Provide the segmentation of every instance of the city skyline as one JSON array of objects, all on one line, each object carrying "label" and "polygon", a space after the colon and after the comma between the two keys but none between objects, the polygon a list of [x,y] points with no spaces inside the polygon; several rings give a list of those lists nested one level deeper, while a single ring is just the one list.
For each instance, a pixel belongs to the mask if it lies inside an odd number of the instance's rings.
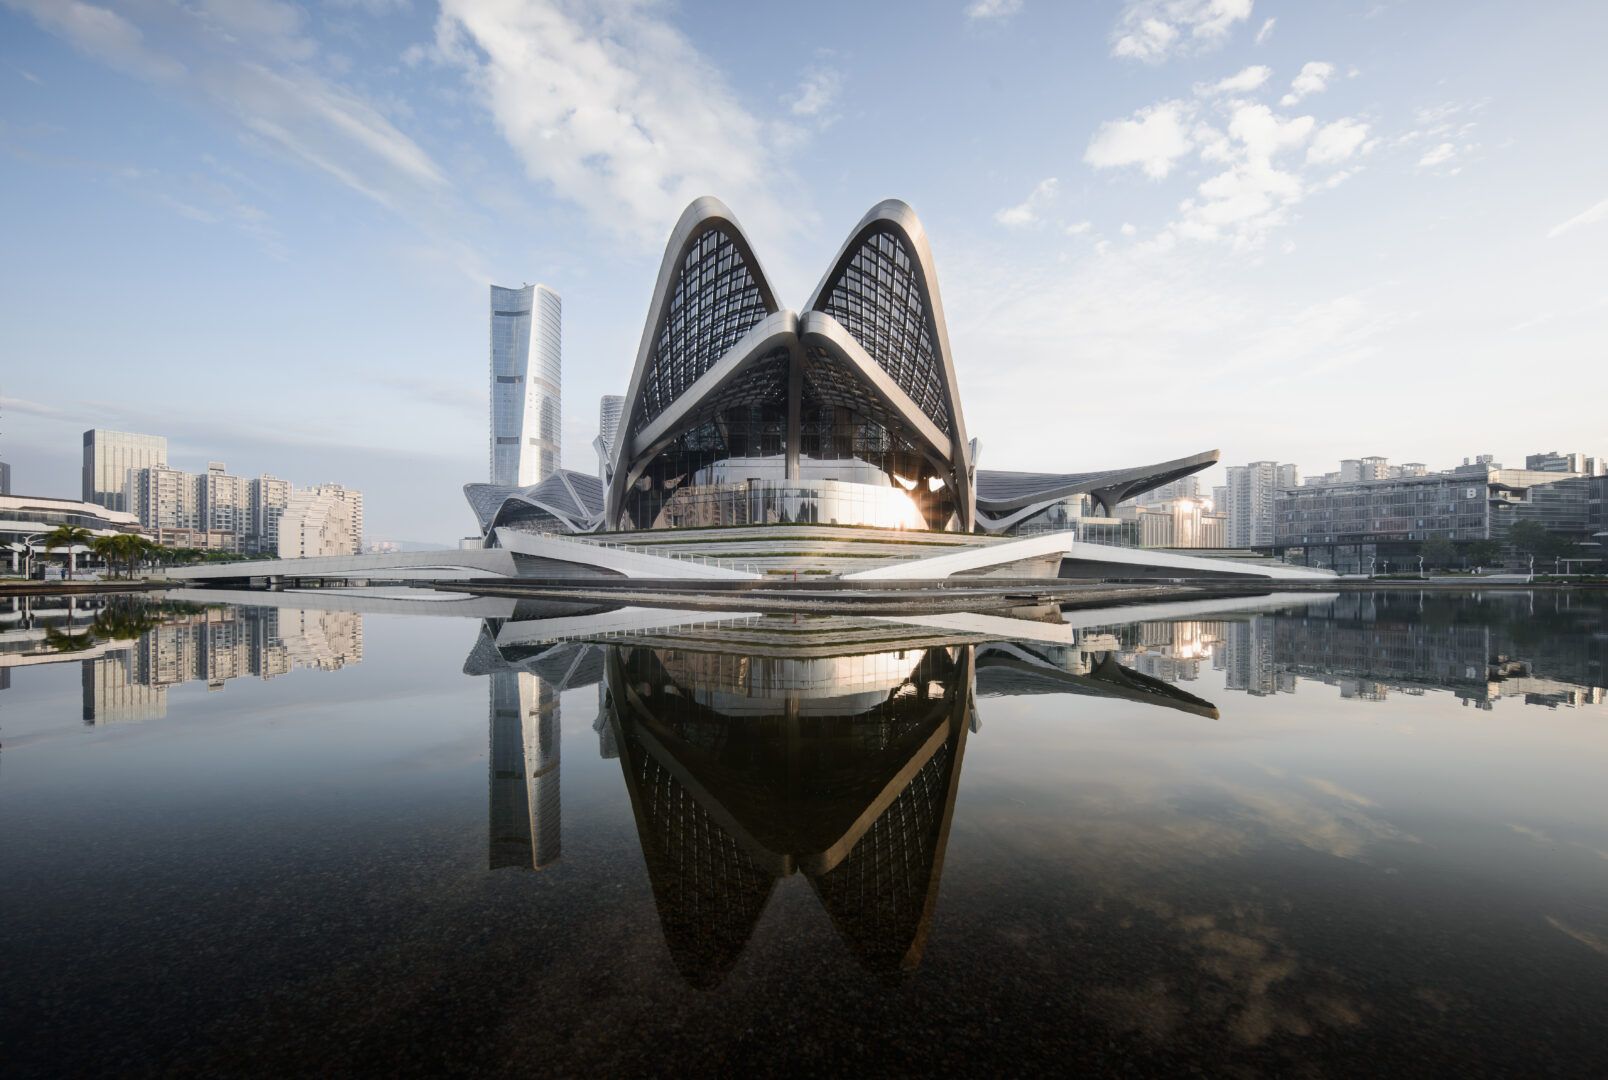
[{"label": "city skyline", "polygon": [[[275,473],[323,476],[331,459],[368,496],[373,535],[449,543],[469,525],[457,488],[483,469],[485,288],[494,281],[546,280],[567,299],[570,397],[562,450],[574,462],[594,458],[592,401],[624,391],[659,249],[687,197],[716,194],[751,228],[780,292],[800,297],[862,207],[891,194],[915,205],[931,233],[971,430],[987,432],[981,468],[1054,454],[1055,401],[1115,402],[1137,370],[1151,383],[1141,424],[1122,409],[1083,409],[1078,445],[1099,448],[1093,468],[1220,445],[1226,464],[1274,458],[1313,473],[1358,450],[1439,467],[1482,452],[1513,465],[1544,447],[1602,453],[1590,402],[1608,388],[1600,357],[1608,272],[1608,153],[1598,124],[1576,104],[1606,88],[1590,52],[1608,13],[1585,3],[1530,11],[1421,5],[1306,9],[1288,4],[963,4],[912,22],[908,11],[852,9],[886,53],[839,42],[832,10],[813,28],[785,23],[796,61],[762,67],[751,45],[783,27],[783,12],[625,6],[608,16],[570,6],[457,1],[306,8],[263,0],[183,9],[7,0],[0,8],[7,226],[17,254],[8,269],[4,458],[17,491],[68,496],[76,488],[76,433],[91,427],[169,433],[172,463],[198,472],[207,460],[272,462]],[[1044,415],[1021,415],[1015,386],[1043,387]],[[86,307],[82,282],[91,267],[102,286]],[[563,76],[540,83],[520,54]],[[588,117],[633,116],[623,128]]]}]

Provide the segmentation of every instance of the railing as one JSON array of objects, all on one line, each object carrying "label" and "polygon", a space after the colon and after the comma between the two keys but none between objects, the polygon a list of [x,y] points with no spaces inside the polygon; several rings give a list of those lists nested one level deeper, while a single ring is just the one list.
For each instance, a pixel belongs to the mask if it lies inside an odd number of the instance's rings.
[{"label": "railing", "polygon": [[556,644],[574,642],[594,643],[614,639],[641,637],[694,629],[716,629],[746,625],[762,615],[745,614],[738,616],[696,619],[641,628],[625,628],[546,635],[518,644]]},{"label": "railing", "polygon": [[547,539],[590,547],[597,547],[660,558],[671,559],[692,564],[758,574],[755,563],[721,559],[690,553],[652,550],[654,546],[633,545],[620,542],[591,539],[569,534],[541,531],[535,534]]}]

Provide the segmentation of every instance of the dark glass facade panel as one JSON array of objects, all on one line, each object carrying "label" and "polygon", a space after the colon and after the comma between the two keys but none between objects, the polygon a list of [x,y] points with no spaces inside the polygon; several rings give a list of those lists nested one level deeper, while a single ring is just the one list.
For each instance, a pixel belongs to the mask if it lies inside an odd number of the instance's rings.
[{"label": "dark glass facade panel", "polygon": [[704,233],[686,252],[669,302],[660,325],[632,417],[631,434],[636,434],[677,400],[699,378],[746,333],[769,314],[756,280],[736,243],[726,231],[716,227]]},{"label": "dark glass facade panel", "polygon": [[934,329],[913,256],[902,236],[890,228],[868,233],[848,261],[841,275],[825,293],[820,308],[843,325],[941,431],[949,435],[953,426],[943,390],[943,378],[934,344]]}]

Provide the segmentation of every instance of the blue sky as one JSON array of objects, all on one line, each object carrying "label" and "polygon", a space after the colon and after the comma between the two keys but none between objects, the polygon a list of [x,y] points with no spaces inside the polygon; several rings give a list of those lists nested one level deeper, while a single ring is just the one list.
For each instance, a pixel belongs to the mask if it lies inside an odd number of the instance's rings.
[{"label": "blue sky", "polygon": [[597,397],[625,386],[664,241],[681,207],[700,193],[724,198],[748,230],[785,304],[801,305],[844,235],[873,202],[899,196],[918,209],[935,249],[967,417],[985,468],[1091,468],[1151,461],[1220,446],[1228,463],[1271,457],[1323,472],[1341,457],[1379,454],[1438,467],[1486,451],[1511,464],[1537,449],[1608,451],[1608,77],[1601,59],[1608,5],[1170,0],[1067,4],[1032,0],[788,5],[507,0],[0,0],[0,451],[22,492],[67,495],[78,490],[79,431],[92,425],[168,434],[175,464],[350,483],[366,491],[370,536],[447,542],[472,528],[459,485],[486,477],[487,284],[549,283],[565,300],[565,464],[592,469]]}]

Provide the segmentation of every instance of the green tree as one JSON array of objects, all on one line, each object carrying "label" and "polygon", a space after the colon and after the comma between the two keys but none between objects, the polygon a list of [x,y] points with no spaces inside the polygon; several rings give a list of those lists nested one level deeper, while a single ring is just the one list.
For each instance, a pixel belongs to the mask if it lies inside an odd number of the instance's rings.
[{"label": "green tree", "polygon": [[1426,566],[1442,568],[1450,567],[1457,560],[1457,552],[1450,540],[1443,536],[1434,536],[1424,542],[1420,550]]},{"label": "green tree", "polygon": [[96,537],[89,530],[81,527],[63,524],[56,527],[44,536],[43,546],[46,551],[66,549],[68,553],[68,563],[67,576],[70,581],[76,572],[76,553],[73,549],[78,546],[90,544]]},{"label": "green tree", "polygon": [[118,540],[120,534],[115,534],[95,537],[90,543],[91,550],[102,559],[115,576],[114,563],[122,557]]},{"label": "green tree", "polygon": [[1515,523],[1509,531],[1508,540],[1520,553],[1533,556],[1538,560],[1560,559],[1571,556],[1577,545],[1573,538],[1547,529],[1536,521],[1524,520]]},{"label": "green tree", "polygon": [[1499,542],[1487,539],[1470,542],[1463,549],[1466,557],[1476,565],[1481,566],[1495,565],[1501,561],[1501,546]]}]

